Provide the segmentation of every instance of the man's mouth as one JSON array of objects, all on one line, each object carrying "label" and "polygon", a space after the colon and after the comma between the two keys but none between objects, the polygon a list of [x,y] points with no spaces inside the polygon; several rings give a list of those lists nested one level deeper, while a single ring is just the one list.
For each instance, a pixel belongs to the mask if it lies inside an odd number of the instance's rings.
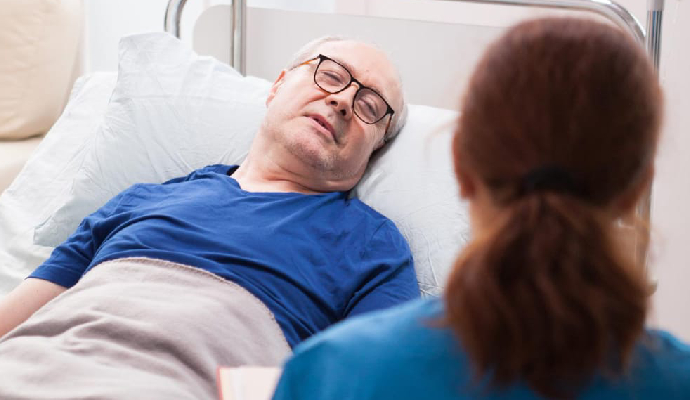
[{"label": "man's mouth", "polygon": [[333,127],[328,121],[325,117],[322,116],[317,114],[314,114],[309,116],[310,118],[316,122],[327,131],[328,131],[333,139],[333,140],[337,142],[335,131]]}]

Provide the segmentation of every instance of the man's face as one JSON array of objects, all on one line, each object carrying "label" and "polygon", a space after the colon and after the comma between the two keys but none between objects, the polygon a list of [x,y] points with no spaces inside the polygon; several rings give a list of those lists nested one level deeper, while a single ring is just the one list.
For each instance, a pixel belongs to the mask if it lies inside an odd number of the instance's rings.
[{"label": "man's face", "polygon": [[[312,174],[320,179],[327,179],[344,183],[342,190],[350,189],[361,177],[364,172],[371,152],[383,144],[384,131],[390,119],[389,114],[375,124],[367,124],[353,113],[353,99],[359,87],[355,82],[339,93],[331,94],[318,87],[314,82],[314,72],[318,64],[316,60],[286,72],[275,82],[267,101],[268,109],[263,128],[264,132],[278,145],[287,150],[289,168],[301,174]],[[395,69],[385,55],[378,50],[367,45],[352,41],[325,42],[312,56],[322,54],[337,61],[346,67],[355,79],[378,92],[396,112],[400,112],[402,99]]]}]

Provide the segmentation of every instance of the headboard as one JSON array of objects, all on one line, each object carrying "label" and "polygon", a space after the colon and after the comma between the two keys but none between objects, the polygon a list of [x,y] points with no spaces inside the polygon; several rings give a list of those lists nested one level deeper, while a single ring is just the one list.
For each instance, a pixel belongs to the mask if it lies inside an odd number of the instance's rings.
[{"label": "headboard", "polygon": [[[214,5],[200,13],[191,34],[195,50],[200,54],[208,54],[228,63],[242,73],[273,80],[284,66],[280,62],[287,59],[302,44],[320,35],[340,34],[373,42],[385,49],[399,68],[405,85],[406,97],[410,103],[457,110],[458,95],[486,45],[499,35],[505,27],[522,19],[556,12],[583,13],[618,25],[648,49],[650,55],[657,66],[660,52],[661,20],[664,0],[648,0],[647,31],[626,8],[607,0],[414,0],[397,0],[393,3],[386,0],[372,1],[363,6],[351,1],[347,7],[338,1],[328,11],[326,5],[316,12],[304,12],[305,8],[286,1],[279,7],[247,7],[246,0],[235,0],[231,5]],[[165,15],[165,30],[178,37],[182,35],[182,15],[188,0],[169,0]],[[419,75],[433,73],[433,78],[420,81]],[[192,1],[188,8],[201,6]],[[424,12],[420,12],[420,3],[424,3]]]}]

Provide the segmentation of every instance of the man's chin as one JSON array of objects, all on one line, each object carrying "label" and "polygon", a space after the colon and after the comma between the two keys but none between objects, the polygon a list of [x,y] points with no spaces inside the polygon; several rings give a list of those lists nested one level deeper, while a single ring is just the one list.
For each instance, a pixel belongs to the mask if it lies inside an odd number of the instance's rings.
[{"label": "man's chin", "polygon": [[299,148],[290,153],[294,156],[295,164],[292,170],[298,174],[304,176],[309,177],[312,184],[311,189],[320,192],[341,192],[351,190],[359,181],[364,173],[352,173],[352,171],[344,171],[338,168],[336,158],[316,151],[308,151],[304,148]]},{"label": "man's chin", "polygon": [[294,156],[297,161],[314,170],[321,171],[325,173],[335,169],[335,157],[330,154],[323,146],[314,146],[313,143],[295,143],[288,147],[288,151]]}]

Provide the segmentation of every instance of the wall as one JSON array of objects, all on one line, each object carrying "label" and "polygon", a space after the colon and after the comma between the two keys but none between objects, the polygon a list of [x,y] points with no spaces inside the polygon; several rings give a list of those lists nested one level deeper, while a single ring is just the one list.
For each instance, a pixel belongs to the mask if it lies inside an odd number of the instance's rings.
[{"label": "wall", "polygon": [[690,36],[690,2],[686,0],[667,0],[665,19],[663,25],[661,72],[660,77],[666,94],[666,120],[657,165],[657,170],[652,199],[652,223],[655,246],[652,262],[660,284],[655,299],[655,323],[681,335],[685,340],[690,340],[690,182],[688,175],[690,169],[690,77],[690,54],[687,50],[687,41]]},{"label": "wall", "polygon": [[[652,200],[653,251],[651,265],[660,282],[654,298],[654,311],[651,322],[690,340],[690,267],[686,265],[690,259],[690,189],[686,175],[690,168],[690,111],[690,52],[686,51],[686,42],[690,34],[690,0],[667,0],[663,34],[660,78],[666,91],[667,113]],[[527,15],[534,15],[535,11],[511,7],[490,7],[473,4],[461,4],[415,0],[314,0],[297,2],[288,0],[257,0],[248,2],[260,14],[260,7],[275,6],[306,11],[340,12],[361,15],[389,15],[399,19],[414,18],[430,21],[458,22],[483,26],[488,29],[515,21]],[[87,17],[84,71],[115,70],[117,63],[117,39],[124,34],[162,29],[164,12],[167,1],[163,0],[85,0]],[[192,20],[206,7],[224,2],[191,0],[182,23],[182,37],[192,37]],[[419,102],[433,101],[444,96],[451,98],[456,95],[459,84],[444,91],[431,87],[415,95]],[[257,54],[255,60],[249,59],[247,67],[260,75],[273,76],[281,65],[277,64],[261,69],[269,56]],[[275,38],[275,30],[254,26],[249,40],[258,45],[269,46]],[[645,0],[620,0],[621,4],[633,12],[644,24],[646,5]],[[417,60],[400,63],[403,75],[417,76],[420,67]],[[467,74],[475,55],[468,55],[465,66],[457,66],[459,82]],[[275,49],[273,61],[281,59],[278,55],[290,54],[293,49]],[[293,26],[284,35],[307,35]],[[410,37],[417,47],[425,37]],[[492,29],[482,36],[481,43],[495,33]],[[428,43],[428,47],[440,46],[452,41],[446,39],[445,43]],[[318,25],[318,20],[313,20],[306,25]],[[468,48],[457,45],[463,52]]]}]

